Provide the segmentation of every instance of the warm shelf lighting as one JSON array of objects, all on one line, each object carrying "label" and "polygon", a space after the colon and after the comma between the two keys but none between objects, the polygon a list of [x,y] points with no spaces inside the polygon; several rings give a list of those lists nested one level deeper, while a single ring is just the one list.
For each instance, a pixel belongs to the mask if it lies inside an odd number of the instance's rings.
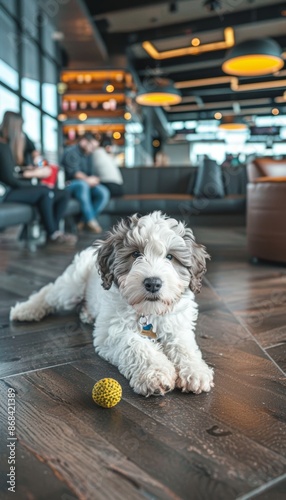
[{"label": "warm shelf lighting", "polygon": [[261,39],[259,40],[251,40],[240,43],[230,50],[222,66],[222,70],[226,73],[235,76],[260,76],[272,74],[279,70],[284,66],[284,62],[281,56],[282,50],[278,44],[273,39]]},{"label": "warm shelf lighting", "polygon": [[125,112],[124,114],[124,118],[125,120],[129,120],[133,117],[132,116],[130,112]]},{"label": "warm shelf lighting", "polygon": [[87,114],[85,113],[81,113],[78,115],[78,119],[82,121],[85,121],[87,118]]},{"label": "warm shelf lighting", "polygon": [[219,112],[217,112],[214,114],[214,118],[217,120],[221,120],[222,116],[223,115]]},{"label": "warm shelf lighting", "polygon": [[271,111],[274,116],[280,115],[278,114],[280,113],[278,108],[273,108],[272,111]]},{"label": "warm shelf lighting", "polygon": [[114,94],[108,98],[105,92],[101,92],[103,93],[87,93],[83,95],[83,93],[70,93],[65,95],[64,98],[65,100],[69,101],[73,100],[79,102],[83,102],[83,98],[86,103],[90,103],[95,101],[99,103],[101,103],[105,101],[110,98],[111,100],[111,98],[117,101],[117,103],[124,103],[125,101],[125,95],[124,93]]},{"label": "warm shelf lighting", "polygon": [[121,133],[117,131],[116,130],[113,134],[113,138],[116,140],[120,139],[121,137]]},{"label": "warm shelf lighting", "polygon": [[[78,124],[77,127],[81,126],[85,126],[84,127],[85,130],[96,134],[97,133],[104,133],[112,135],[112,131],[116,129],[116,131],[121,132],[119,133],[124,134],[125,130],[125,124],[119,123],[110,123],[90,124],[90,122],[87,126],[87,124]],[[74,129],[75,125],[71,125],[63,124],[63,133],[67,135],[70,129]]]},{"label": "warm shelf lighting", "polygon": [[112,84],[108,84],[106,87],[106,92],[110,93],[114,92],[115,89],[113,85]]},{"label": "warm shelf lighting", "polygon": [[152,143],[153,146],[157,148],[160,146],[160,141],[158,139],[154,139]]},{"label": "warm shelf lighting", "polygon": [[91,77],[92,80],[106,82],[111,81],[114,79],[117,81],[123,81],[126,74],[125,71],[115,70],[99,70],[91,71],[69,70],[64,70],[61,75],[61,80],[67,83],[75,81],[80,75],[86,82],[86,78]]}]

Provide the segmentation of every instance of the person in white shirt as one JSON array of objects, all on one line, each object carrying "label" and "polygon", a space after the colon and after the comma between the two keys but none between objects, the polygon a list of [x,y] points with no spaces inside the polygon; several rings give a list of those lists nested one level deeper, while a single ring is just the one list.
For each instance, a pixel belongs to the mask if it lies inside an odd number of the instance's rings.
[{"label": "person in white shirt", "polygon": [[111,147],[111,140],[107,138],[103,138],[101,142],[100,146],[95,149],[91,156],[91,161],[93,173],[100,178],[101,185],[107,187],[110,192],[111,197],[119,197],[123,195],[123,179],[121,174],[120,169],[117,165],[113,155],[109,152]]}]

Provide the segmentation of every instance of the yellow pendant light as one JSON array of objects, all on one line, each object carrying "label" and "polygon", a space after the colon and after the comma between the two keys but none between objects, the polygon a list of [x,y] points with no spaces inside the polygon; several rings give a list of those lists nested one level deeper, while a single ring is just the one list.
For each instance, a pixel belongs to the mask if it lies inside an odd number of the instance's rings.
[{"label": "yellow pendant light", "polygon": [[171,81],[166,79],[157,78],[155,79],[146,81],[143,83],[144,87],[139,91],[136,97],[136,102],[141,105],[146,106],[170,106],[175,105],[180,103],[182,99],[180,91],[174,87]]},{"label": "yellow pendant light", "polygon": [[278,43],[271,39],[261,39],[259,40],[251,40],[240,43],[230,50],[222,66],[222,69],[225,73],[236,76],[260,76],[272,74],[279,70],[285,65],[282,56],[282,50]]},{"label": "yellow pendant light", "polygon": [[236,116],[223,116],[220,123],[219,128],[221,130],[232,132],[240,132],[245,130],[248,128],[246,123],[244,122],[243,118]]}]

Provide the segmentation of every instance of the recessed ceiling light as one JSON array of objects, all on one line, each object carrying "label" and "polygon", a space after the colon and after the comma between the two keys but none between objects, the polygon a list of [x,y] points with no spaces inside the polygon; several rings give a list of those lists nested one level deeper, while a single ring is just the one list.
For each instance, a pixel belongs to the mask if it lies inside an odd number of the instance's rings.
[{"label": "recessed ceiling light", "polygon": [[200,39],[196,37],[197,38],[193,38],[191,42],[192,46],[197,47],[199,46],[201,42],[200,43]]}]

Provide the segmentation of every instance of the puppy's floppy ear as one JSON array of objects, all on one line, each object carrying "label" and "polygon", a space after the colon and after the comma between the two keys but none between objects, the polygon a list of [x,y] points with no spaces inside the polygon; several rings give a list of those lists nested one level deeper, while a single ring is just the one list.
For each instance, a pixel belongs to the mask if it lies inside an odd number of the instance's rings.
[{"label": "puppy's floppy ear", "polygon": [[199,293],[202,285],[202,278],[206,271],[206,259],[210,259],[210,257],[206,250],[206,249],[203,245],[197,244],[195,241],[193,244],[193,263],[190,269],[191,275],[190,285],[190,289],[195,293]]},{"label": "puppy's floppy ear", "polygon": [[190,229],[186,229],[185,235],[184,239],[190,247],[191,255],[191,264],[189,268],[190,276],[191,274],[189,288],[195,293],[199,293],[202,285],[202,278],[206,271],[206,260],[211,258],[207,252],[205,246],[196,243],[193,233]]},{"label": "puppy's floppy ear", "polygon": [[107,237],[104,241],[100,240],[96,241],[94,245],[97,249],[97,264],[102,281],[102,285],[105,290],[109,290],[114,280],[113,264],[115,256],[114,235],[110,232]]},{"label": "puppy's floppy ear", "polygon": [[124,239],[129,230],[136,226],[140,217],[137,213],[131,216],[120,220],[107,235],[106,240],[99,240],[94,243],[94,245],[97,249],[97,264],[102,281],[102,285],[104,289],[109,290],[114,280],[116,284],[115,269],[116,264],[115,260],[118,253],[119,253],[120,247],[124,246]]}]

